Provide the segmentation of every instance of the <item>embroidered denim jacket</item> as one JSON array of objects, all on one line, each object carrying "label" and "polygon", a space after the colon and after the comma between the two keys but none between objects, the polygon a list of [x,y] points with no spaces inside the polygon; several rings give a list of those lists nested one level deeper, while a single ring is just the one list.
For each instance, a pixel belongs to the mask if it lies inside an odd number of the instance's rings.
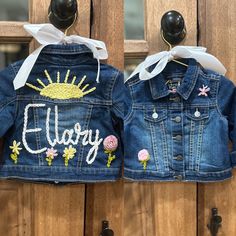
[{"label": "embroidered denim jacket", "polygon": [[[236,164],[236,98],[235,87],[230,80],[211,71],[203,69],[194,59],[185,59],[184,62],[189,64],[187,68],[174,62],[170,62],[162,73],[148,81],[141,81],[137,75],[131,78],[126,84],[126,97],[124,125],[125,148],[124,169],[124,174],[125,178],[133,180],[184,181],[197,181],[202,182],[223,180],[231,177],[231,170]],[[229,137],[233,143],[231,152],[228,148]]]},{"label": "embroidered denim jacket", "polygon": [[121,136],[123,114],[122,97],[123,74],[111,66],[101,63],[100,82],[96,83],[97,67],[97,61],[87,47],[82,45],[51,45],[43,49],[24,87],[15,91],[13,87],[13,81],[23,61],[16,62],[0,72],[0,137],[4,137],[4,146],[3,157],[0,164],[0,178],[16,178],[36,181],[77,182],[111,181],[120,177],[122,157]]}]

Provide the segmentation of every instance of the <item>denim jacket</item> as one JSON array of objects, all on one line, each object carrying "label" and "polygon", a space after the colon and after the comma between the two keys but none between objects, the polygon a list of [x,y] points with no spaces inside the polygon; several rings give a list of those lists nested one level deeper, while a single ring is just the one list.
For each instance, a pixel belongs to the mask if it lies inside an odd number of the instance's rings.
[{"label": "denim jacket", "polygon": [[4,137],[4,148],[0,166],[0,178],[14,178],[37,181],[56,182],[86,182],[111,181],[120,177],[122,157],[121,135],[123,114],[122,99],[123,74],[111,66],[101,63],[100,82],[96,84],[97,66],[97,61],[89,49],[83,45],[50,45],[43,49],[32,70],[25,86],[15,91],[13,87],[13,80],[22,64],[22,60],[17,62],[0,72],[0,137]]},{"label": "denim jacket", "polygon": [[[174,62],[168,63],[164,71],[155,77],[148,81],[141,81],[137,75],[131,78],[126,84],[125,97],[126,97],[125,108],[124,129],[125,145],[124,172],[125,178],[133,180],[166,181],[191,181],[206,182],[223,180],[232,177],[231,170],[236,164],[236,98],[235,87],[231,81],[215,72],[203,69],[194,59],[185,59],[184,62],[189,64],[187,68]],[[229,138],[233,144],[231,150],[228,149]]]}]

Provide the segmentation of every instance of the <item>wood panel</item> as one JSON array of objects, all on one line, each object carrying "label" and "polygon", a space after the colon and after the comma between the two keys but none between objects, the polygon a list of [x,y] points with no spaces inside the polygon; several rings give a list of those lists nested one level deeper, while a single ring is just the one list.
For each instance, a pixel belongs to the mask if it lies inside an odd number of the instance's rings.
[{"label": "wood panel", "polygon": [[[124,214],[124,235],[127,236],[133,235],[138,236],[174,236],[178,235],[185,236],[192,236],[196,235],[196,213],[197,206],[196,201],[197,191],[195,183],[125,183]],[[183,44],[188,45],[196,45],[197,41],[197,2],[194,0],[183,0],[179,1],[163,0],[146,0],[145,14],[146,16],[146,38],[150,54],[152,54],[159,51],[166,50],[166,47],[160,36],[160,19],[165,12],[173,9],[181,12],[186,22],[187,36]]]},{"label": "wood panel", "polygon": [[31,211],[30,190],[29,186],[24,185],[17,182],[4,181],[0,180],[0,210],[1,214],[0,227],[0,235],[8,236],[23,235],[32,235],[28,232],[30,232],[31,226],[30,228],[31,222]]},{"label": "wood panel", "polygon": [[125,40],[124,47],[125,54],[125,58],[138,58],[146,56],[148,54],[149,50],[147,41],[143,40]]},{"label": "wood panel", "polygon": [[34,225],[31,235],[40,236],[45,235],[50,236],[54,236],[76,235],[80,236],[84,235],[84,185],[55,186],[49,185],[41,185],[39,186],[34,186],[34,190],[32,208],[32,214]]},{"label": "wood panel", "polygon": [[[86,227],[85,234],[87,236],[98,236],[101,231],[101,224],[102,220],[108,220],[111,228],[112,228],[117,236],[123,236],[123,184],[121,180],[120,182],[100,184],[89,184],[86,188]],[[92,37],[101,40],[105,42],[108,50],[109,56],[108,63],[122,70],[124,65],[123,56],[124,49],[123,46],[123,0],[94,0],[93,5]]]},{"label": "wood panel", "polygon": [[[236,20],[235,16],[236,8],[236,2],[228,0],[199,0],[199,12],[200,34],[200,45],[206,46],[209,52],[211,53],[221,60],[228,70],[227,75],[236,85],[236,48],[235,44],[236,38]],[[232,236],[236,234],[236,227],[235,223],[236,219],[236,203],[235,199],[236,191],[236,173],[234,170],[234,175],[232,179],[224,182],[211,184],[199,184],[198,191],[198,233],[199,236],[206,235],[210,235],[210,234],[206,226],[209,223],[211,214],[211,208],[217,207],[219,212],[223,219],[222,225],[218,235]]]}]

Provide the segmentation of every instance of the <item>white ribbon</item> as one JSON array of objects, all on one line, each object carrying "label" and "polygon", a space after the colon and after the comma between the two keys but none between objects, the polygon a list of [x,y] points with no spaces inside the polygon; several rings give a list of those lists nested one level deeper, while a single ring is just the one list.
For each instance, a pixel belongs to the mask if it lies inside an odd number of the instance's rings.
[{"label": "white ribbon", "polygon": [[104,42],[83,37],[75,35],[67,36],[61,31],[59,30],[51,24],[28,24],[24,26],[25,30],[35,38],[35,39],[42,45],[29,55],[24,61],[13,82],[15,90],[16,90],[24,86],[33,67],[42,49],[48,45],[54,44],[55,45],[66,43],[68,44],[73,43],[86,45],[93,53],[93,57],[97,59],[98,63],[98,69],[96,81],[99,82],[100,70],[100,60],[107,59],[108,55],[106,47]]},{"label": "white ribbon", "polygon": [[[226,71],[226,69],[222,63],[215,57],[212,55],[208,53],[206,53],[206,48],[202,47],[186,46],[177,46],[168,51],[166,51],[160,52],[156,54],[148,56],[142,63],[138,65],[131,75],[125,80],[125,82],[129,80],[130,78],[139,73],[139,76],[140,80],[148,80],[154,77],[163,71],[169,61],[173,60],[175,58],[193,58],[201,64],[204,68],[213,70],[214,71],[219,73],[220,74],[225,75]],[[156,63],[157,63],[154,69],[150,72],[146,71],[148,70],[146,69]]]}]

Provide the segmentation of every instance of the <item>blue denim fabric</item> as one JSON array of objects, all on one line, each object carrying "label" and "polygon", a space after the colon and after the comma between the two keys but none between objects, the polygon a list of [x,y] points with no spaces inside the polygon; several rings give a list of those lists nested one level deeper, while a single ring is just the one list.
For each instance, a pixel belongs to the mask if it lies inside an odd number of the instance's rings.
[{"label": "blue denim fabric", "polygon": [[[132,180],[155,181],[190,181],[207,182],[224,180],[231,177],[231,170],[236,164],[236,96],[234,84],[226,78],[211,71],[203,69],[194,59],[187,59],[182,61],[187,63],[189,67],[185,67],[174,62],[170,62],[162,73],[148,81],[140,81],[137,75],[133,77],[126,83],[125,96],[124,140],[125,146],[124,171],[124,177]],[[138,152],[143,149],[147,149],[150,158],[147,162],[146,170],[138,159]],[[203,85],[210,88],[206,96],[198,94]],[[233,143],[232,151],[228,149],[229,137]],[[169,93],[172,88],[177,88],[176,93]]]},{"label": "blue denim fabric", "polygon": [[[85,182],[112,181],[120,178],[121,172],[122,155],[121,135],[123,116],[123,99],[122,95],[123,79],[123,74],[111,66],[101,63],[100,82],[96,84],[97,67],[97,61],[87,47],[82,45],[50,45],[43,49],[27,81],[31,84],[42,89],[43,85],[37,82],[38,77],[46,87],[51,84],[43,70],[47,70],[53,83],[57,83],[58,73],[60,71],[60,84],[71,84],[75,75],[77,78],[74,84],[78,85],[82,78],[87,76],[80,89],[89,83],[84,92],[96,86],[95,90],[79,98],[62,99],[62,91],[59,98],[40,95],[40,91],[37,91],[26,85],[22,88],[15,91],[13,87],[13,81],[23,61],[16,62],[0,72],[0,137],[4,137],[4,151],[0,166],[0,178],[15,178],[35,181],[56,182]],[[118,140],[118,147],[111,153],[116,156],[108,169],[107,165],[108,155],[104,150],[103,141],[108,135],[114,135]],[[20,149],[16,165],[11,157],[13,141],[20,142]],[[46,149],[51,148],[54,141],[54,148],[58,154],[52,161],[51,166],[46,159]],[[76,149],[74,157],[68,160],[68,166],[65,165],[64,151],[71,146]],[[95,155],[95,160],[89,165],[86,160],[87,156],[90,161]],[[68,81],[64,82],[68,70],[70,70]],[[64,133],[64,142],[61,140]],[[57,126],[58,122],[58,132],[56,133]],[[57,140],[62,141],[58,144]]]}]

